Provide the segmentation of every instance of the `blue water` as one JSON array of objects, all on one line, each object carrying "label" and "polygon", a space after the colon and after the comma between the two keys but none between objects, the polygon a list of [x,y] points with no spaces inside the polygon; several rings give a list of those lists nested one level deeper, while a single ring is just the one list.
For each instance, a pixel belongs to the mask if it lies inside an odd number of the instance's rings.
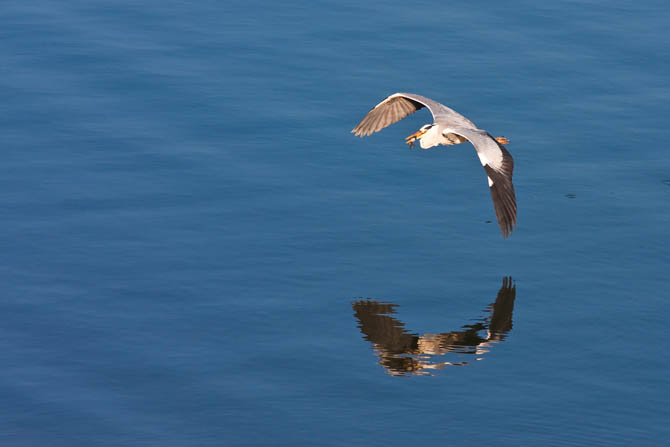
[{"label": "blue water", "polygon": [[[105,1],[9,2],[0,16],[1,253],[0,346],[0,446],[132,446],[467,445],[662,446],[669,438],[667,320],[670,315],[670,162],[667,139],[670,93],[670,6],[661,1],[513,2],[203,2]],[[379,100],[396,91],[416,92],[448,104],[491,133],[510,138],[519,211],[517,232],[504,241],[497,226],[484,174],[470,145],[408,151],[403,138],[431,120],[424,110],[365,140],[348,133]]]}]

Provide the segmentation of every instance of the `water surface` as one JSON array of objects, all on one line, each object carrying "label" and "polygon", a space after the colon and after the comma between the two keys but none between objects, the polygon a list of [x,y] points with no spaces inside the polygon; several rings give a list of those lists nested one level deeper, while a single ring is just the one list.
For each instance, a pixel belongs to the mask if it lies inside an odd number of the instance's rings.
[{"label": "water surface", "polygon": [[[450,4],[431,2],[252,2],[16,2],[6,6],[0,22],[2,164],[0,168],[2,232],[0,355],[0,443],[11,446],[399,445],[416,442],[464,445],[658,445],[667,440],[668,348],[667,339],[670,201],[667,137],[670,8],[663,2],[526,2]],[[424,110],[366,139],[348,133],[372,106],[395,91],[416,92],[446,103],[491,133],[508,137],[514,158],[519,227],[508,241],[500,237],[480,163],[469,145],[407,151],[403,138],[431,120]]]}]

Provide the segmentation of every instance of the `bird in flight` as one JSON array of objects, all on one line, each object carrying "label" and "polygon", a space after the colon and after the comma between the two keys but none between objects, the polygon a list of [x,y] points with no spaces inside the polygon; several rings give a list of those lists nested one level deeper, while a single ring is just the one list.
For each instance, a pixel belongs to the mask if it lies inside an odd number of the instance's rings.
[{"label": "bird in flight", "polygon": [[395,93],[382,101],[371,110],[351,132],[358,136],[363,137],[379,131],[424,107],[429,109],[433,117],[433,124],[426,124],[413,134],[406,138],[406,142],[411,148],[418,139],[422,150],[439,145],[456,145],[470,140],[486,173],[496,215],[503,237],[507,238],[516,225],[517,207],[512,179],[513,173],[513,158],[503,145],[509,143],[508,139],[501,137],[495,138],[484,130],[478,128],[469,120],[455,111],[435,101],[419,95],[406,93]]}]

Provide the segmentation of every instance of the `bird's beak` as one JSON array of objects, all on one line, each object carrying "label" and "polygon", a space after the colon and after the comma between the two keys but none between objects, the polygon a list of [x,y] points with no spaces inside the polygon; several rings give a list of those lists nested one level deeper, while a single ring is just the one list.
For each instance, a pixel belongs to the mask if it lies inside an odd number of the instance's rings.
[{"label": "bird's beak", "polygon": [[406,144],[410,145],[410,147],[413,147],[413,143],[418,139],[424,134],[427,132],[424,130],[420,130],[406,137]]}]

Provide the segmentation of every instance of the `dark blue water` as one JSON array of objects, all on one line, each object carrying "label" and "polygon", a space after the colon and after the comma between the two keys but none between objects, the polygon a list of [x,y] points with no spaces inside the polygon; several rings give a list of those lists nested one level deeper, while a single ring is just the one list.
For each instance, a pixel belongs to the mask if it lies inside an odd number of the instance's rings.
[{"label": "dark blue water", "polygon": [[[668,153],[670,6],[660,1],[516,2],[253,2],[101,1],[7,3],[0,18],[1,251],[0,348],[0,444],[11,446],[410,445],[661,445],[669,439],[667,319],[670,315],[670,160]],[[395,91],[416,92],[446,103],[492,133],[510,138],[519,210],[517,231],[505,241],[497,227],[484,174],[469,144],[409,152],[402,138],[432,120],[424,110],[367,139],[357,139],[348,132],[374,104]]]}]

